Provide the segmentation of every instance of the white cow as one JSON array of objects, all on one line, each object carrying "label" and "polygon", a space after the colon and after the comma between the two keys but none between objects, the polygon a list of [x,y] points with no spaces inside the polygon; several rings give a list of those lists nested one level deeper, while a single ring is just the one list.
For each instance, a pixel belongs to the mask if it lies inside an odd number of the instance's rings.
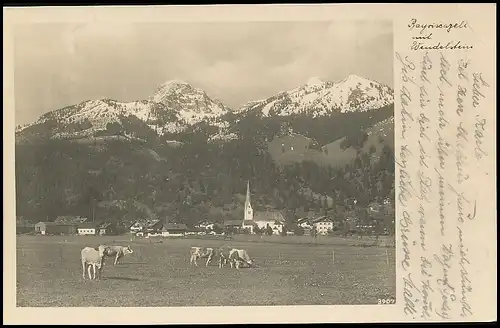
[{"label": "white cow", "polygon": [[120,259],[127,254],[131,254],[134,252],[133,251],[130,246],[122,246],[104,245],[100,245],[98,248],[100,254],[102,258],[103,262],[106,257],[114,257],[114,265],[117,265]]},{"label": "white cow", "polygon": [[197,260],[201,258],[208,258],[205,264],[206,268],[214,259],[218,258],[219,262],[218,264],[221,269],[226,260],[221,248],[199,247],[194,246],[190,248],[190,264],[198,267]]},{"label": "white cow", "polygon": [[232,269],[234,265],[238,270],[242,264],[247,265],[250,267],[255,267],[254,260],[250,258],[246,250],[240,249],[234,249],[234,248],[229,251],[228,260],[231,266]]},{"label": "white cow", "polygon": [[[95,279],[100,279],[102,273],[103,263],[103,259],[100,252],[96,249],[91,247],[84,247],[81,252],[81,260],[83,272],[83,279],[85,279],[86,270],[88,264],[88,274],[90,280]],[[97,277],[96,274],[96,267],[97,269]],[[93,269],[93,275],[91,274]]]}]

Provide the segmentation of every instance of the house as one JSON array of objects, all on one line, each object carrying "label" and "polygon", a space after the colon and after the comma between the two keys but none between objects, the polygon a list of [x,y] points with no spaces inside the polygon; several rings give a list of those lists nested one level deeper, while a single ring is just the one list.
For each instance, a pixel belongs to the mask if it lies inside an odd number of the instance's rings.
[{"label": "house", "polygon": [[199,228],[193,227],[195,228],[188,228],[187,232],[185,233],[188,235],[196,235],[200,233],[200,232],[204,232],[205,231]]},{"label": "house", "polygon": [[321,216],[312,220],[312,223],[318,233],[318,234],[322,234],[324,235],[328,234],[329,231],[333,230],[334,224],[333,220],[330,218],[326,216]]},{"label": "house", "polygon": [[44,235],[66,235],[75,234],[77,231],[77,226],[72,224],[60,224],[53,222],[38,222],[34,227],[35,232]]},{"label": "house", "polygon": [[269,225],[273,230],[273,234],[280,234],[283,229],[284,223],[285,223],[285,219],[282,213],[278,211],[273,211],[269,210],[267,211],[255,212],[253,220],[254,224],[260,228],[258,229],[266,229]]},{"label": "house", "polygon": [[231,220],[225,220],[223,223],[223,225],[224,231],[234,233],[239,233],[242,228],[243,220],[239,219],[235,219]]},{"label": "house", "polygon": [[149,220],[146,224],[144,228],[144,232],[159,232],[162,228],[164,224],[164,221],[157,219],[153,219],[155,220]]},{"label": "house", "polygon": [[256,225],[254,221],[252,220],[244,220],[239,222],[242,222],[241,227],[242,230],[248,230],[252,235],[254,232],[254,228]]},{"label": "house", "polygon": [[152,220],[137,220],[132,223],[129,227],[130,232],[134,234],[136,234],[139,232],[147,233],[150,232],[159,231],[162,227],[163,223],[162,220],[154,219]]},{"label": "house", "polygon": [[302,228],[305,229],[311,229],[313,226],[310,221],[311,221],[311,219],[307,217],[306,218],[302,218],[297,221],[297,225]]},{"label": "house", "polygon": [[77,230],[79,235],[96,235],[98,228],[97,230],[98,225],[90,222],[91,223],[82,223],[82,224],[78,226]]},{"label": "house", "polygon": [[165,237],[172,236],[184,236],[188,230],[188,228],[185,224],[169,223],[165,223],[161,229],[161,235]]},{"label": "house", "polygon": [[207,220],[203,220],[199,222],[193,227],[200,229],[205,230],[207,229],[212,230],[214,226],[215,223],[211,221]]},{"label": "house", "polygon": [[224,220],[224,225],[227,229],[227,227],[234,228],[241,228],[242,226],[243,220],[226,220],[225,222]]},{"label": "house", "polygon": [[131,225],[130,223],[129,229],[131,233],[135,234],[142,231],[144,226],[144,222],[140,221],[134,221]]},{"label": "house", "polygon": [[116,232],[116,224],[111,222],[106,222],[108,223],[104,223],[98,226],[98,234],[101,235],[108,235],[115,234]]}]

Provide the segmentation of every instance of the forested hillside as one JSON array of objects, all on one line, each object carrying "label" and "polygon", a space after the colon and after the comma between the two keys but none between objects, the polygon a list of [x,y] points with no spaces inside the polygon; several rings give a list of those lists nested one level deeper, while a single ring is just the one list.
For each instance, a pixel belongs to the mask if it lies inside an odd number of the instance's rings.
[{"label": "forested hillside", "polygon": [[[44,115],[34,124],[20,128],[16,134],[16,187],[17,215],[27,217],[32,221],[51,220],[60,215],[80,215],[102,220],[122,222],[145,217],[168,218],[191,225],[205,218],[221,221],[227,218],[241,218],[246,182],[250,181],[254,210],[269,208],[284,211],[291,222],[310,210],[319,213],[331,212],[340,218],[355,207],[359,210],[394,197],[393,120],[393,105],[372,96],[364,97],[358,86],[351,91],[365,102],[356,102],[350,96],[346,111],[332,110],[321,116],[304,113],[308,103],[292,97],[298,94],[306,99],[308,90],[319,95],[323,107],[331,102],[329,88],[339,88],[336,84],[326,83],[323,87],[313,86],[289,93],[295,102],[282,102],[280,97],[271,98],[260,105],[232,111],[216,101],[211,101],[205,93],[182,84],[182,89],[160,88],[161,103],[136,102],[124,103],[108,100],[86,102]],[[382,107],[356,111],[353,104],[368,103],[372,104],[383,103]],[[374,90],[387,98],[388,89],[377,86]],[[172,101],[178,101],[182,106],[172,111]],[[207,110],[198,119],[193,116],[203,110]],[[182,127],[177,130],[171,126],[172,121]],[[271,102],[273,111],[263,112]],[[294,103],[300,111],[292,112]],[[89,113],[97,117],[93,122]],[[188,89],[187,96],[180,93]]]}]

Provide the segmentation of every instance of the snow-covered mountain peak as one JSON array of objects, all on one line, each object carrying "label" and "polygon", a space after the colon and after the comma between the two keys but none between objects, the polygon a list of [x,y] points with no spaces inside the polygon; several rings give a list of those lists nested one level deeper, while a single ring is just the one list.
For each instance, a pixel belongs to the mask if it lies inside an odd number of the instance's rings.
[{"label": "snow-covered mountain peak", "polygon": [[[60,134],[75,134],[74,129],[79,129],[82,133],[93,134],[97,131],[105,130],[113,123],[122,125],[123,121],[132,116],[146,124],[158,133],[169,132],[178,132],[185,129],[191,125],[204,121],[210,124],[215,124],[219,117],[228,112],[228,108],[223,105],[220,101],[210,98],[203,90],[193,87],[187,82],[178,79],[168,81],[160,85],[147,100],[142,100],[130,102],[122,102],[102,97],[98,99],[89,100],[49,112],[43,115],[31,125],[42,124],[46,122],[56,126],[54,131]],[[19,127],[18,132],[30,126]]]},{"label": "snow-covered mountain peak", "polygon": [[174,94],[181,93],[190,93],[201,90],[196,90],[188,83],[184,81],[180,80],[171,80],[161,84],[153,93],[149,99],[150,101],[160,103],[162,102],[164,98]]},{"label": "snow-covered mountain peak", "polygon": [[352,74],[338,82],[324,81],[316,77],[310,78],[305,85],[286,91],[280,92],[271,97],[259,102],[249,103],[244,106],[244,110],[260,110],[264,116],[273,115],[284,116],[300,114],[306,114],[314,117],[326,115],[333,112],[341,112],[366,111],[383,107],[393,103],[393,91],[389,87],[374,81],[369,80],[354,74]]},{"label": "snow-covered mountain peak", "polygon": [[368,85],[371,83],[378,83],[359,76],[355,74],[350,74],[345,78],[337,84],[341,84],[346,87],[356,88],[359,84],[364,85]]},{"label": "snow-covered mountain peak", "polygon": [[164,83],[158,87],[149,99],[150,102],[160,104],[170,111],[175,112],[179,120],[189,124],[193,124],[198,122],[207,118],[213,118],[227,113],[228,109],[218,100],[210,98],[203,90],[197,88],[182,80],[172,80]]}]

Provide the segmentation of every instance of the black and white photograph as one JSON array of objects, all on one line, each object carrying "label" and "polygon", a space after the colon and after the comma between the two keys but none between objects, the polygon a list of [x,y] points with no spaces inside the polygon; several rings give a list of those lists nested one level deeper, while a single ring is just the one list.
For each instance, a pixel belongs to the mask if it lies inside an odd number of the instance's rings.
[{"label": "black and white photograph", "polygon": [[16,307],[174,307],[219,306],[352,305],[392,304],[396,303],[393,21],[373,19],[362,20],[159,22],[41,22],[13,26],[13,61],[15,122]]}]

